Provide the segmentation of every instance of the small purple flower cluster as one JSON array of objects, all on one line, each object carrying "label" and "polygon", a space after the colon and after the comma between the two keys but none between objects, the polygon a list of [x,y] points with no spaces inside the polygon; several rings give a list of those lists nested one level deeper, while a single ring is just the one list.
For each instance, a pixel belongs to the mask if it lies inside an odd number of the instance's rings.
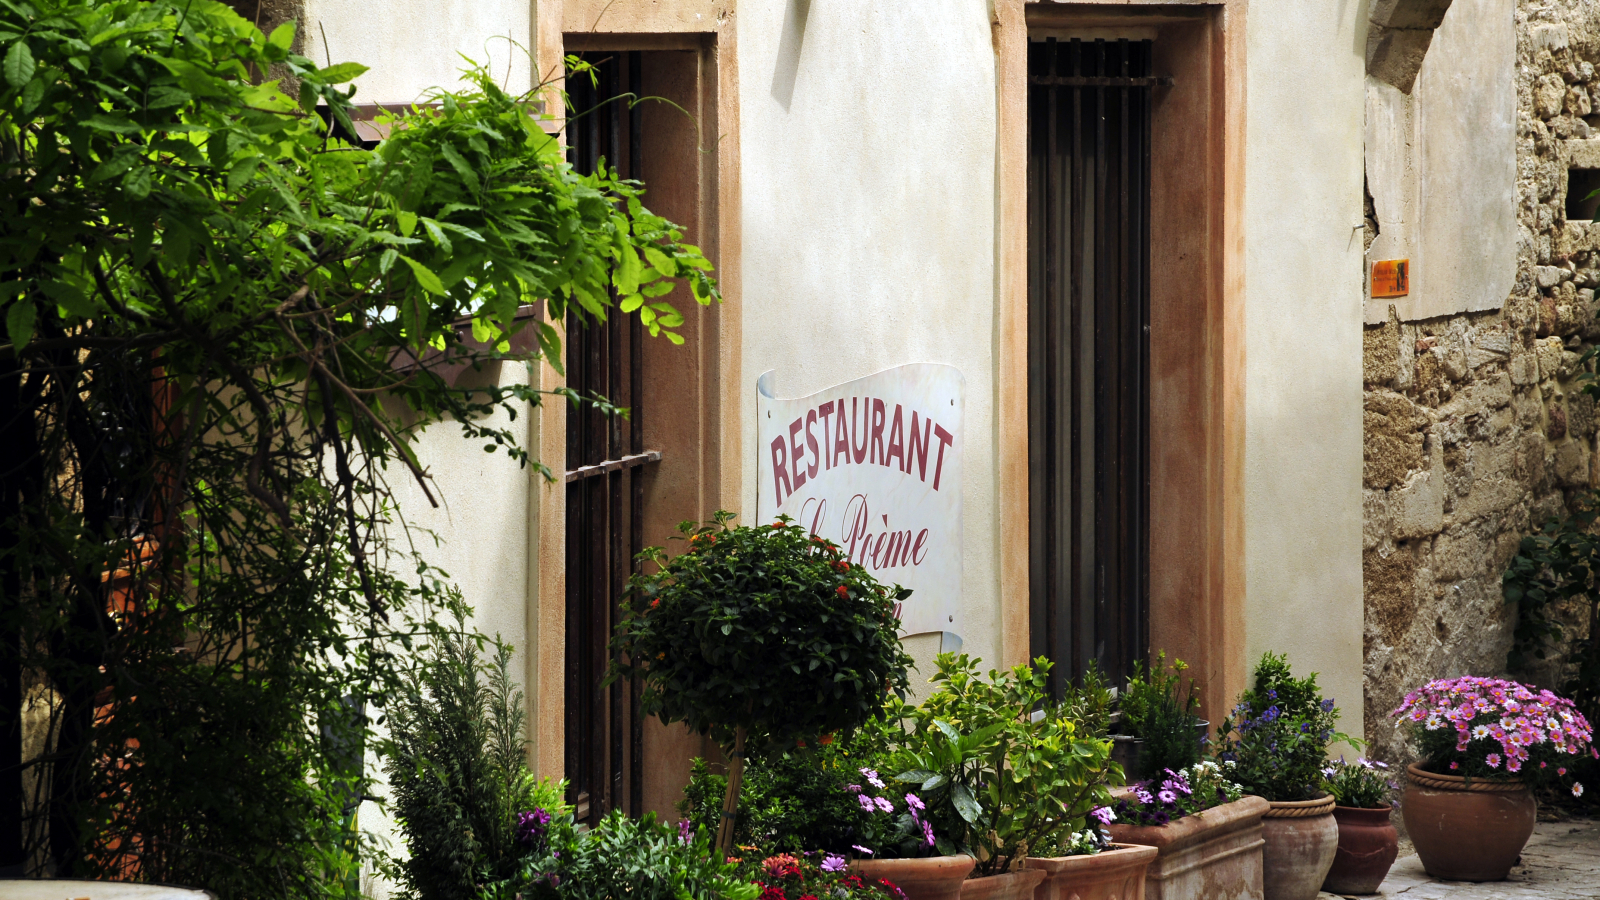
[{"label": "small purple flower cluster", "polygon": [[518,814],[515,835],[516,843],[527,849],[535,849],[542,845],[546,837],[551,818],[550,813],[541,807]]},{"label": "small purple flower cluster", "polygon": [[[926,804],[914,793],[906,793],[903,798],[905,805],[905,812],[900,821],[900,840],[907,837],[906,831],[924,849],[935,847],[936,839],[931,823],[926,816]],[[854,795],[863,812],[873,816],[895,813],[897,808],[894,801],[880,794],[875,796],[860,784],[848,784],[844,789]],[[868,786],[879,791],[887,790],[887,785],[876,770],[864,767],[858,770]],[[855,844],[853,848],[867,856],[874,855],[874,850]],[[873,832],[884,833],[886,829],[872,828]]]},{"label": "small purple flower cluster", "polygon": [[1228,779],[1225,769],[1214,762],[1203,761],[1181,771],[1165,770],[1164,775],[1134,785],[1132,791],[1118,802],[1113,810],[1097,810],[1090,813],[1104,825],[1115,819],[1137,826],[1160,826],[1182,817],[1198,813],[1215,806],[1237,800],[1242,794],[1240,787]]}]

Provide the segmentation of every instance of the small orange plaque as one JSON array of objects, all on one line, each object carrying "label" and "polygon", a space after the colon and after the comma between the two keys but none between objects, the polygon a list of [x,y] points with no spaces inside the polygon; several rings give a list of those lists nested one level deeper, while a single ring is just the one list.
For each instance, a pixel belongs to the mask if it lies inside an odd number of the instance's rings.
[{"label": "small orange plaque", "polygon": [[1371,279],[1371,298],[1391,298],[1405,296],[1409,293],[1409,259],[1399,259],[1397,260],[1381,260],[1373,263]]}]

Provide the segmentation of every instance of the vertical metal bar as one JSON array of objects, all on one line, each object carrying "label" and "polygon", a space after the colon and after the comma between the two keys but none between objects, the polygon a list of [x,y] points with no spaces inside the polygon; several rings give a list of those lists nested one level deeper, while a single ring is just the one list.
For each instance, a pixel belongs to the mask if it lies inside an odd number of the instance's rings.
[{"label": "vertical metal bar", "polygon": [[[1145,87],[1140,94],[1140,188],[1136,210],[1139,217],[1137,271],[1139,278],[1138,292],[1139,400],[1139,430],[1140,496],[1137,509],[1139,518],[1138,583],[1138,606],[1136,614],[1136,646],[1143,657],[1149,653],[1150,466],[1150,282],[1150,208],[1151,202],[1153,90]],[[1153,41],[1145,40],[1139,75],[1153,75]]]},{"label": "vertical metal bar", "polygon": [[[608,614],[606,633],[597,644],[597,659],[608,659],[605,639],[620,619],[619,599],[624,586],[626,566],[623,516],[624,472],[619,470],[606,475],[607,529],[608,546],[605,591],[600,599]],[[620,681],[609,686],[607,701],[608,772],[607,811],[621,807],[624,781],[624,744],[623,701]],[[616,99],[621,92],[622,60],[614,54],[607,67],[607,160],[613,170],[620,172],[622,164],[622,103]],[[605,378],[608,398],[618,399],[623,386],[622,331],[614,315],[606,323],[608,362]],[[622,420],[616,416],[606,416],[606,458],[615,459],[623,455]]]},{"label": "vertical metal bar", "polygon": [[[1049,219],[1048,157],[1041,149],[1047,137],[1041,125],[1052,94],[1044,87],[1029,83],[1027,120],[1028,164],[1027,226],[1028,244],[1028,321],[1029,511],[1029,659],[1041,657],[1057,658],[1051,645],[1051,583],[1053,575],[1047,568],[1048,542],[1054,535],[1045,501],[1051,449],[1046,428],[1054,411],[1046,401],[1048,367],[1045,363],[1048,331],[1044,325],[1047,300],[1045,271],[1050,262]],[[1028,45],[1028,75],[1044,74],[1044,43],[1031,40]]]},{"label": "vertical metal bar", "polygon": [[[1085,537],[1083,526],[1084,487],[1083,483],[1084,441],[1092,438],[1092,429],[1086,434],[1084,428],[1082,369],[1084,283],[1085,271],[1085,161],[1083,151],[1084,88],[1071,88],[1072,106],[1070,124],[1070,190],[1067,200],[1070,218],[1069,239],[1070,276],[1068,305],[1070,321],[1065,338],[1069,343],[1067,382],[1070,399],[1068,450],[1070,468],[1067,476],[1070,497],[1067,507],[1069,539],[1070,571],[1066,601],[1070,605],[1069,631],[1064,637],[1061,658],[1076,671],[1082,671],[1087,662],[1080,650],[1084,622],[1082,612],[1084,577],[1082,548]],[[1082,40],[1073,39],[1069,45],[1069,75],[1084,74]]]},{"label": "vertical metal bar", "polygon": [[[628,428],[630,454],[638,454],[644,451],[643,420],[643,364],[642,325],[638,317],[629,317],[628,402],[631,412]],[[627,715],[629,732],[629,748],[627,767],[629,775],[628,813],[636,817],[642,814],[643,778],[643,723],[639,713],[641,688],[638,678],[629,682]],[[629,153],[628,178],[642,180],[642,108],[637,99],[643,95],[642,78],[642,54],[637,51],[628,54],[628,90],[631,95],[628,139]],[[640,568],[632,559],[643,547],[643,524],[642,517],[644,498],[643,467],[630,470],[629,481],[630,490],[628,567],[631,574]]]},{"label": "vertical metal bar", "polygon": [[[1060,296],[1059,225],[1058,121],[1059,91],[1055,86],[1042,87],[1045,109],[1043,176],[1044,286],[1042,309],[1044,369],[1044,420],[1041,424],[1046,431],[1043,496],[1046,520],[1053,526],[1059,521],[1060,442],[1059,387],[1059,346],[1056,338]],[[1045,580],[1044,629],[1053,659],[1061,661],[1059,648],[1055,646],[1058,629],[1061,557],[1058,528],[1051,527],[1043,544]],[[1060,46],[1054,37],[1047,39],[1043,53],[1044,74],[1055,74]],[[1058,663],[1052,673],[1051,690],[1060,697],[1060,672],[1063,666]]]},{"label": "vertical metal bar", "polygon": [[[1132,564],[1137,548],[1131,513],[1137,500],[1130,477],[1137,469],[1130,457],[1136,450],[1134,433],[1137,399],[1133,393],[1138,378],[1132,368],[1137,360],[1137,337],[1129,328],[1137,324],[1133,317],[1135,299],[1130,292],[1130,160],[1129,124],[1131,87],[1117,88],[1119,104],[1119,145],[1117,149],[1118,225],[1115,234],[1117,265],[1117,355],[1118,359],[1116,472],[1118,501],[1116,505],[1118,571],[1113,613],[1115,629],[1112,633],[1121,666],[1125,669],[1135,660],[1129,628],[1131,621],[1130,608],[1136,601],[1135,568]],[[1123,39],[1118,42],[1118,64],[1124,77],[1130,75],[1130,41]]]}]

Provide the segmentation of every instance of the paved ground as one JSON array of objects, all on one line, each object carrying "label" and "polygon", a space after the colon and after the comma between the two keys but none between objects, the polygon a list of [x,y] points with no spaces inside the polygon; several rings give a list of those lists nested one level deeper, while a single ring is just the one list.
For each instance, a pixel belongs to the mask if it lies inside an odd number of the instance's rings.
[{"label": "paved ground", "polygon": [[[1512,870],[1507,881],[1478,884],[1434,880],[1426,874],[1418,858],[1412,855],[1398,859],[1379,891],[1385,900],[1600,900],[1600,822],[1579,821],[1539,822],[1522,856],[1522,863]],[[1320,894],[1326,900],[1336,900],[1335,895]]]}]

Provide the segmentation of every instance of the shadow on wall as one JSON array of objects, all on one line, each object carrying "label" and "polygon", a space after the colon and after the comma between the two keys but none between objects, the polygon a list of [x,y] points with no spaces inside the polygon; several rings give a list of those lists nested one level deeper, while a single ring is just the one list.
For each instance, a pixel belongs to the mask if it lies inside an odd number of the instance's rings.
[{"label": "shadow on wall", "polygon": [[811,0],[788,0],[780,44],[778,49],[771,90],[771,94],[788,113],[791,104],[800,61]]}]

